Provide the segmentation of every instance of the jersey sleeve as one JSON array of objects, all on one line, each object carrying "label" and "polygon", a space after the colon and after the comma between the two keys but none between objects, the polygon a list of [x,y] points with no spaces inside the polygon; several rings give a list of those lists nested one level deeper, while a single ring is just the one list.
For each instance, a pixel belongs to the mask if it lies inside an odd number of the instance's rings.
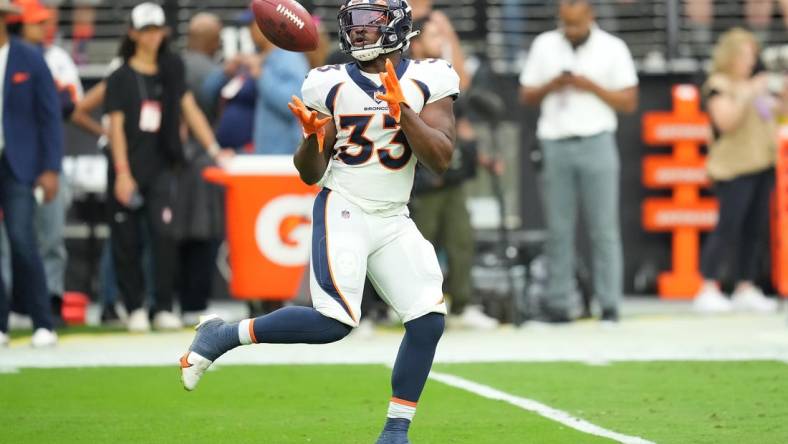
[{"label": "jersey sleeve", "polygon": [[460,81],[459,76],[452,66],[447,61],[438,59],[420,61],[419,65],[424,67],[419,80],[426,84],[429,91],[429,97],[425,104],[433,103],[447,97],[451,97],[456,100],[460,93],[459,84]]},{"label": "jersey sleeve", "polygon": [[301,91],[303,102],[307,107],[325,115],[332,115],[326,103],[326,99],[328,90],[331,86],[332,77],[329,72],[323,71],[318,68],[310,71],[303,83]]}]

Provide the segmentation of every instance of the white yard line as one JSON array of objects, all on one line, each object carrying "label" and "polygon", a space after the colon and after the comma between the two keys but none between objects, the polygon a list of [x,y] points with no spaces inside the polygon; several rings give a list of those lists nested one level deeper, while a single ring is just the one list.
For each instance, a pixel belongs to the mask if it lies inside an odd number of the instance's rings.
[{"label": "white yard line", "polygon": [[560,410],[530,399],[519,397],[454,375],[432,371],[429,378],[450,386],[464,390],[488,399],[503,401],[523,409],[560,423],[566,426],[591,435],[607,438],[626,444],[654,444],[653,442],[639,437],[626,435],[609,430],[579,418],[573,416],[567,412]]}]

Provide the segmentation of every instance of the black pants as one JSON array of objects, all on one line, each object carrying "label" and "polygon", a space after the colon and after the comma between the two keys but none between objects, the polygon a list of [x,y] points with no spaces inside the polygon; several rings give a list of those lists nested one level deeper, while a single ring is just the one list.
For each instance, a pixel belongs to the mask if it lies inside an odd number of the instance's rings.
[{"label": "black pants", "polygon": [[179,242],[178,247],[180,258],[180,266],[179,270],[180,278],[179,293],[182,311],[202,311],[206,309],[213,286],[213,277],[215,270],[215,263],[219,242],[214,240],[186,240]]},{"label": "black pants", "polygon": [[758,262],[763,252],[764,242],[769,232],[769,210],[771,193],[774,187],[774,171],[770,169],[765,171],[736,178],[732,180],[718,182],[713,186],[720,205],[719,219],[717,225],[706,241],[702,251],[701,264],[701,273],[705,279],[716,279],[721,263],[726,257],[726,253],[730,253],[729,246],[734,246],[736,265],[733,276],[737,282],[756,280],[758,273]]},{"label": "black pants", "polygon": [[172,311],[173,302],[174,280],[177,256],[176,243],[166,228],[171,216],[167,204],[169,197],[163,194],[161,187],[152,186],[141,190],[145,203],[140,209],[132,210],[119,203],[114,196],[114,178],[110,176],[108,200],[113,258],[116,270],[118,288],[129,312],[141,308],[144,304],[145,289],[142,260],[143,243],[146,237],[142,234],[145,228],[148,233],[147,240],[151,242],[153,258],[155,301],[152,312]]}]

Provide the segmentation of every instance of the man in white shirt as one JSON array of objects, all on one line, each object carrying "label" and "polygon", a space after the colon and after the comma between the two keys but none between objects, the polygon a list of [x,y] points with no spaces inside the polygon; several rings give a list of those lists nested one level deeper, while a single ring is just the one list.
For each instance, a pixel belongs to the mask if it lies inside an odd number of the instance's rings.
[{"label": "man in white shirt", "polygon": [[548,233],[547,250],[550,272],[545,309],[549,319],[556,321],[569,321],[569,296],[574,286],[574,237],[578,205],[583,209],[592,248],[594,293],[602,308],[602,320],[616,323],[623,282],[623,264],[618,211],[619,187],[619,160],[614,134],[617,127],[616,112],[634,112],[637,107],[637,76],[630,52],[622,40],[598,28],[594,21],[594,10],[587,0],[562,0],[559,4],[560,28],[540,35],[533,42],[526,66],[520,78],[522,101],[532,106],[540,105],[541,109],[537,132],[544,153],[543,196]]}]

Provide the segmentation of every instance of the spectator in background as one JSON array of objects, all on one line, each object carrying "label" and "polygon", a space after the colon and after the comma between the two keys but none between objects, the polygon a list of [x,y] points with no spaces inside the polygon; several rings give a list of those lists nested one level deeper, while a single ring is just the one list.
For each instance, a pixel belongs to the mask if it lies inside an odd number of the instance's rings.
[{"label": "spectator in background", "polygon": [[550,274],[544,310],[549,320],[557,322],[570,321],[569,295],[574,284],[574,239],[578,203],[583,210],[591,243],[594,294],[601,305],[603,321],[618,322],[618,307],[622,293],[623,277],[622,251],[619,224],[619,160],[615,138],[617,123],[616,112],[634,112],[637,107],[637,76],[630,52],[622,40],[598,28],[594,22],[594,11],[587,0],[562,0],[558,6],[561,28],[541,34],[533,42],[525,68],[520,78],[522,100],[527,104],[541,107],[537,135],[543,147],[544,161],[542,182],[548,237],[546,248]]},{"label": "spectator in background", "polygon": [[287,106],[292,96],[299,96],[302,83],[309,70],[309,63],[303,54],[283,50],[272,44],[262,33],[254,20],[250,20],[249,29],[253,40],[259,52],[250,61],[251,76],[256,79],[257,93],[254,133],[255,154],[293,154],[303,138],[302,130],[299,122],[293,116]]},{"label": "spectator in background", "polygon": [[[42,49],[47,64],[53,76],[60,98],[61,113],[64,119],[69,119],[77,102],[83,97],[83,90],[78,70],[68,53],[58,46],[46,44],[47,32],[54,17],[52,10],[46,8],[37,0],[17,0],[13,2],[22,10],[21,14],[8,17],[9,29],[11,33],[20,36],[25,42]],[[42,257],[47,281],[48,292],[52,306],[55,323],[59,326],[63,325],[61,314],[62,299],[64,291],[67,256],[64,234],[66,212],[70,204],[69,188],[61,171],[57,195],[51,202],[39,204],[36,211],[35,224],[40,253]]]},{"label": "spectator in background", "polygon": [[[217,137],[224,146],[233,147],[236,151],[245,150],[248,141],[253,142],[254,154],[293,154],[302,137],[301,127],[286,107],[292,95],[299,95],[301,85],[309,69],[309,61],[304,54],[286,51],[277,47],[265,38],[256,23],[252,11],[247,8],[237,19],[239,25],[246,27],[257,49],[255,54],[238,56],[226,62],[223,70],[215,70],[207,79],[204,86],[205,95],[220,97],[224,105],[217,127]],[[283,113],[281,106],[285,106]]]},{"label": "spectator in background", "polygon": [[172,312],[173,280],[176,263],[176,252],[172,223],[174,218],[173,169],[184,161],[181,131],[182,119],[213,158],[219,158],[222,152],[192,94],[185,88],[185,75],[182,59],[168,50],[165,14],[161,7],[152,3],[143,3],[136,6],[131,12],[131,27],[121,44],[121,55],[125,63],[107,78],[105,110],[110,119],[111,166],[108,171],[109,203],[112,247],[119,287],[129,313],[128,329],[136,333],[150,330],[149,315],[143,304],[143,286],[141,225],[146,223],[154,259],[156,296],[152,326],[158,329],[180,329],[183,323]]},{"label": "spectator in background", "polygon": [[471,78],[465,67],[465,54],[460,44],[460,40],[449,18],[442,11],[434,10],[432,0],[413,0],[409,2],[412,8],[413,21],[428,20],[433,23],[436,28],[441,40],[441,58],[451,63],[453,67],[460,77],[460,88],[463,92],[470,86]]},{"label": "spectator in background", "polygon": [[[440,176],[421,166],[417,167],[413,199],[411,203],[413,220],[426,239],[430,241],[436,249],[442,247],[446,254],[448,263],[448,273],[445,283],[445,291],[450,297],[450,320],[464,327],[483,329],[491,329],[498,326],[498,321],[486,315],[479,305],[469,305],[473,291],[471,271],[474,254],[474,236],[469,213],[466,206],[467,196],[464,183],[475,176],[478,153],[476,147],[476,135],[469,121],[461,112],[461,107],[456,105],[457,121],[457,144],[448,171]],[[411,42],[411,57],[416,60],[441,58],[442,37],[436,24],[428,19],[414,23],[414,29],[421,29],[421,34]]]},{"label": "spectator in background", "polygon": [[[701,269],[705,282],[694,301],[694,308],[703,312],[727,312],[734,308],[748,311],[771,312],[777,309],[777,302],[767,298],[754,283],[758,275],[758,264],[763,252],[764,241],[769,232],[768,221],[770,196],[774,186],[774,168],[776,156],[776,124],[779,102],[769,94],[767,87],[767,73],[753,74],[758,58],[759,46],[753,34],[740,28],[735,28],[722,35],[714,49],[712,71],[703,89],[712,123],[713,138],[709,146],[707,169],[720,205],[718,224],[707,239],[702,252]],[[737,263],[734,274],[737,284],[731,301],[725,298],[716,282],[719,266],[726,256],[727,248],[730,244],[737,245],[736,254]]]},{"label": "spectator in background", "polygon": [[[7,0],[0,0],[0,79],[6,79],[0,83],[0,207],[10,243],[14,292],[23,297],[34,324],[33,346],[53,346],[57,341],[50,305],[47,295],[46,280],[42,261],[38,251],[34,225],[35,200],[33,187],[42,187],[44,202],[51,202],[57,195],[63,154],[63,139],[61,117],[57,93],[52,76],[41,53],[31,46],[9,37],[5,21],[8,14],[20,12],[19,8],[10,4]],[[2,279],[0,279],[0,346],[8,345],[8,304]]]},{"label": "spectator in background", "polygon": [[72,49],[73,57],[77,64],[84,64],[88,63],[88,53],[87,46],[89,42],[95,35],[96,7],[100,4],[102,0],[73,0],[74,8],[72,14],[73,25],[72,26]]},{"label": "spectator in background", "polygon": [[220,68],[220,64],[217,60],[217,54],[221,48],[221,37],[222,23],[218,16],[208,13],[198,13],[189,21],[187,40],[187,48],[183,54],[183,59],[186,69],[186,84],[195,95],[198,104],[210,123],[216,122],[217,116],[217,98],[203,94],[205,81],[213,71]]},{"label": "spectator in background", "polygon": [[[714,5],[712,0],[685,0],[684,5],[685,11],[689,19],[692,43],[696,46],[692,55],[703,57],[708,56],[708,50],[712,42],[712,27],[714,16]],[[788,0],[744,0],[744,16],[747,26],[761,39],[765,42],[771,23],[775,3],[779,3],[783,14],[783,23],[788,28]]]},{"label": "spectator in background", "polygon": [[[180,216],[177,231],[180,269],[179,276],[179,294],[183,322],[188,325],[197,325],[199,317],[207,308],[212,289],[216,255],[224,233],[224,202],[221,188],[205,181],[202,176],[203,169],[215,163],[192,137],[184,146],[186,165],[179,175],[179,189],[190,191],[179,196],[175,212]],[[221,46],[220,34],[223,23],[214,14],[202,13],[194,16],[190,21],[186,51],[183,56],[186,70],[186,84],[190,91],[202,91],[206,80],[213,71],[222,67],[215,59]],[[201,109],[213,124],[218,114],[215,97],[202,97],[197,101]]]},{"label": "spectator in background", "polygon": [[[237,152],[254,152],[254,135],[255,113],[257,105],[257,81],[250,73],[259,68],[259,60],[249,55],[238,55],[226,61],[222,67],[216,67],[203,83],[203,95],[219,102],[221,110],[217,123],[216,130],[217,139],[222,146],[231,148]],[[249,27],[254,21],[251,11],[245,10],[236,17],[237,27],[248,31]]]}]

